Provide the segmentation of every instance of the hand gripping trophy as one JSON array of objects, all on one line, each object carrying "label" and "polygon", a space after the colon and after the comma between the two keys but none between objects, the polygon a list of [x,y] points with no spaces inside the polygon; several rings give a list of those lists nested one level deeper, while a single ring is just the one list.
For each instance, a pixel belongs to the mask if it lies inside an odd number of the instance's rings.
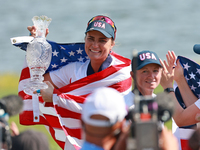
[{"label": "hand gripping trophy", "polygon": [[34,91],[41,89],[45,89],[49,87],[48,86],[47,84],[43,82],[44,78],[43,75],[48,68],[50,64],[52,55],[52,49],[51,45],[46,41],[45,33],[46,35],[46,30],[52,19],[47,17],[48,16],[43,16],[37,17],[39,16],[34,16],[32,19],[33,23],[36,28],[36,35],[34,39],[27,45],[26,59],[30,72],[30,77],[31,75],[30,81],[26,84],[24,88],[24,92],[30,95],[32,95],[33,104],[34,114],[34,119],[35,121],[39,121],[39,103],[38,98],[39,94],[33,94],[33,90]]},{"label": "hand gripping trophy", "polygon": [[32,20],[36,29],[36,36],[27,46],[26,58],[28,67],[29,67],[31,77],[29,83],[26,84],[24,89],[25,93],[32,95],[33,93],[33,91],[40,89],[44,89],[48,87],[43,81],[43,75],[48,68],[50,63],[52,54],[52,50],[51,46],[46,40],[45,33],[46,35],[46,30],[52,19],[45,16],[43,16],[37,17],[39,16],[34,16]]}]

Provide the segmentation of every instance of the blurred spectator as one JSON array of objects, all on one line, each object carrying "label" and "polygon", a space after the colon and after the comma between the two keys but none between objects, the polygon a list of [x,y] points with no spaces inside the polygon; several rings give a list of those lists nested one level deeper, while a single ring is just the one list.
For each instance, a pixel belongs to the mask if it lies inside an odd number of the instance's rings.
[{"label": "blurred spectator", "polygon": [[179,149],[178,144],[178,142],[176,138],[172,133],[172,132],[165,127],[162,129],[162,130],[160,138],[160,146],[162,149],[163,150],[177,150]]},{"label": "blurred spectator", "polygon": [[189,143],[189,147],[193,150],[199,150],[200,148],[200,128],[199,128],[195,131],[194,132],[191,136],[188,142]]},{"label": "blurred spectator", "polygon": [[12,149],[10,150],[49,150],[49,145],[48,140],[45,134],[42,133],[37,131],[31,130],[27,130],[21,133],[20,134],[18,128],[14,122],[12,122],[10,128],[12,132],[11,134],[12,136]]},{"label": "blurred spectator", "polygon": [[[82,147],[81,150],[94,150],[92,149],[98,150],[96,149],[103,150],[101,149],[109,150],[113,148],[113,149],[118,150],[116,149],[125,150],[126,148],[126,138],[128,134],[127,126],[125,126],[125,116],[127,113],[125,102],[122,95],[117,91],[114,89],[103,87],[105,88],[101,88],[94,90],[92,94],[88,96],[85,102],[84,103],[82,113],[82,123],[83,129],[85,133],[84,142]],[[118,139],[120,140],[117,144]],[[117,143],[115,147],[114,145]]]}]

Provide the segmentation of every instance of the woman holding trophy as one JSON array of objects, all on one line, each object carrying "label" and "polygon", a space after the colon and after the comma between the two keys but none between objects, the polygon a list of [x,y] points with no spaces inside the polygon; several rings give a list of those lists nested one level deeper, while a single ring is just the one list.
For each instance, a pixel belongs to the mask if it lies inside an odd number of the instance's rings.
[{"label": "woman holding trophy", "polygon": [[[95,89],[101,87],[110,87],[115,89],[119,91],[122,95],[126,95],[131,89],[131,84],[132,82],[130,74],[131,69],[130,67],[131,61],[113,52],[112,50],[115,44],[116,34],[117,29],[113,21],[107,16],[100,15],[96,16],[89,20],[85,33],[85,51],[89,59],[85,62],[74,62],[64,66],[54,71],[49,72],[44,75],[44,81],[47,83],[48,87],[47,89],[40,89],[33,92],[36,93],[40,93],[44,102],[46,102],[44,105],[45,109],[51,109],[52,111],[56,111],[57,114],[56,119],[52,120],[49,119],[48,122],[50,124],[55,121],[60,125],[54,126],[61,129],[65,134],[65,145],[63,148],[63,144],[64,143],[60,144],[61,140],[55,136],[56,142],[64,149],[76,149],[81,147],[82,143],[81,129],[80,118],[83,103],[86,97]],[[33,37],[35,34],[36,29],[34,26],[30,27],[29,25],[28,29]],[[46,36],[49,32],[47,28]]]}]

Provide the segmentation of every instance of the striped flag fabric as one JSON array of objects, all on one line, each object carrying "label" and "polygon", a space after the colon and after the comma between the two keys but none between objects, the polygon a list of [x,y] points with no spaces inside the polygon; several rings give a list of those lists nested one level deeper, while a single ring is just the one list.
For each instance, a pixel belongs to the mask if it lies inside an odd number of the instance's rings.
[{"label": "striped flag fabric", "polygon": [[[124,95],[128,93],[131,89],[131,85],[132,81],[130,74],[131,66],[130,68],[131,62],[130,60],[119,55],[112,51],[110,55],[118,61],[117,65],[113,65],[99,72],[86,77],[74,82],[59,89],[55,89],[53,95],[54,103],[44,103],[41,96],[39,98],[40,122],[34,122],[33,117],[32,96],[26,94],[23,90],[23,86],[27,83],[30,78],[29,68],[27,67],[26,60],[21,73],[18,90],[19,94],[23,99],[24,103],[24,109],[20,116],[20,123],[23,125],[37,125],[35,124],[45,125],[45,126],[53,138],[62,149],[73,150],[80,149],[82,143],[81,126],[80,122],[82,106],[85,99],[95,88],[103,87],[107,86],[108,87],[114,88],[120,92]],[[63,65],[67,65],[67,63],[77,61],[86,61],[88,58],[84,50],[84,43],[60,44],[53,42],[48,41],[52,47],[52,59],[51,64],[47,71],[51,71],[57,69]],[[28,42],[24,42],[15,38],[15,43],[12,44],[25,50]],[[13,41],[13,38],[10,40]]]}]

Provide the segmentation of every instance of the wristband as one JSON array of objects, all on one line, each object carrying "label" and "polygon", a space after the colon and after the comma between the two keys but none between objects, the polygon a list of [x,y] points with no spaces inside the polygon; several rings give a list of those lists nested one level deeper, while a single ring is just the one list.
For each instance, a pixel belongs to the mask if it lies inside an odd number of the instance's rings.
[{"label": "wristband", "polygon": [[173,92],[174,92],[174,89],[172,88],[166,88],[164,91],[168,93]]}]

